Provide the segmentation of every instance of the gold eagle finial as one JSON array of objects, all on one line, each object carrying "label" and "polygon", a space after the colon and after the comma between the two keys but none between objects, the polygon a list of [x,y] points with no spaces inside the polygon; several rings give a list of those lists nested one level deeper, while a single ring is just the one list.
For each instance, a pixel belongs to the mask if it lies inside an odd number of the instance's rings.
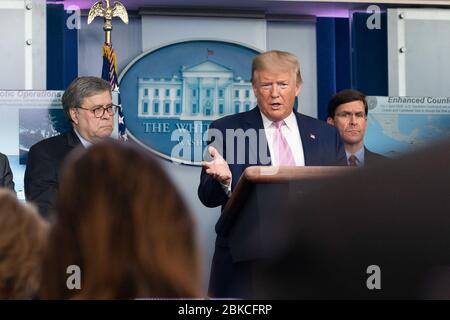
[{"label": "gold eagle finial", "polygon": [[105,0],[106,5],[103,8],[103,1],[99,1],[94,4],[91,8],[88,14],[88,18],[87,23],[90,24],[97,16],[104,17],[104,26],[103,28],[105,32],[105,43],[109,45],[111,44],[111,38],[110,34],[112,29],[112,17],[118,17],[126,24],[128,24],[128,15],[125,6],[121,3],[116,0],[111,8],[110,4],[110,0]]}]

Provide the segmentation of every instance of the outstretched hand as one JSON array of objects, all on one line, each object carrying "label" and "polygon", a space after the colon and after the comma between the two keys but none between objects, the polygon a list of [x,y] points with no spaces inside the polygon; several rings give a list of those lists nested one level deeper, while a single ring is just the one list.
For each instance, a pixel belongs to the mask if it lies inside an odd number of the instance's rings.
[{"label": "outstretched hand", "polygon": [[228,164],[220,154],[213,146],[209,146],[208,151],[211,156],[213,160],[208,162],[209,161],[202,161],[202,165],[206,173],[210,175],[216,180],[223,184],[228,186],[231,181],[231,172],[229,168]]}]

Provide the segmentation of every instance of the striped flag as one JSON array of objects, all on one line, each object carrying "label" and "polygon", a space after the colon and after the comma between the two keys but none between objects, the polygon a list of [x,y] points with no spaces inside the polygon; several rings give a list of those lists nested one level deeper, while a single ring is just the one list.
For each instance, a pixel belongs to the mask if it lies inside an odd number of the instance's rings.
[{"label": "striped flag", "polygon": [[123,112],[121,102],[118,80],[117,73],[117,60],[115,52],[112,46],[104,43],[103,48],[103,56],[102,79],[109,81],[111,85],[112,91],[117,92],[118,98],[118,106],[119,104],[118,113],[118,118],[119,124],[118,128],[119,134],[119,139],[126,141],[128,138],[126,132],[126,126]]}]

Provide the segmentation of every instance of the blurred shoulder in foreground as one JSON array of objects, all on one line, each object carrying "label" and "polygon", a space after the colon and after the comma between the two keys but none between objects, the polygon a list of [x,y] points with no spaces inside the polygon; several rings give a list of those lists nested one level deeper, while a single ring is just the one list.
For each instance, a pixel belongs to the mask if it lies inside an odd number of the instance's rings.
[{"label": "blurred shoulder in foreground", "polygon": [[450,140],[371,168],[364,168],[345,176],[325,180],[322,188],[306,194],[295,202],[290,204],[289,219],[284,227],[287,235],[281,253],[258,275],[259,298],[333,299],[450,299],[450,146]]},{"label": "blurred shoulder in foreground", "polygon": [[35,298],[39,289],[40,285],[41,258],[45,249],[48,231],[48,224],[38,213],[35,207],[21,202],[17,199],[15,193],[10,190],[4,188],[0,188],[0,299],[26,299]]}]

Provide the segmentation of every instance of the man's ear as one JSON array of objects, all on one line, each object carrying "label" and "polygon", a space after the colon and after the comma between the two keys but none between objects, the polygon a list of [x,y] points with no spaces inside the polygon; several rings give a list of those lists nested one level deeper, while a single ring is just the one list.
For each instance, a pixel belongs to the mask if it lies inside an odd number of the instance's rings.
[{"label": "man's ear", "polygon": [[330,117],[327,118],[327,123],[334,126],[334,119]]},{"label": "man's ear", "polygon": [[72,121],[74,123],[78,125],[78,110],[75,108],[70,108],[69,110],[69,114]]},{"label": "man's ear", "polygon": [[299,83],[295,86],[297,86],[296,89],[296,96],[298,97],[301,91],[302,85],[302,83]]}]

